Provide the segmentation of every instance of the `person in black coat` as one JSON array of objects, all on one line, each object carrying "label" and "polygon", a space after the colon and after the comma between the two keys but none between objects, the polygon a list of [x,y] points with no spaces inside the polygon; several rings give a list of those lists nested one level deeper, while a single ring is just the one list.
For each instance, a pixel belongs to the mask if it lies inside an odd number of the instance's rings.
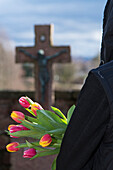
[{"label": "person in black coat", "polygon": [[101,53],[101,61],[99,67],[90,71],[81,91],[78,100],[76,108],[74,112],[64,135],[59,155],[58,155],[56,163],[56,170],[113,170],[113,61],[111,61],[113,57],[113,0],[108,0],[105,8],[103,24],[103,33]]},{"label": "person in black coat", "polygon": [[101,65],[110,61],[113,60],[113,0],[108,0],[104,11],[103,27],[102,45],[101,50],[101,63],[100,63]]}]

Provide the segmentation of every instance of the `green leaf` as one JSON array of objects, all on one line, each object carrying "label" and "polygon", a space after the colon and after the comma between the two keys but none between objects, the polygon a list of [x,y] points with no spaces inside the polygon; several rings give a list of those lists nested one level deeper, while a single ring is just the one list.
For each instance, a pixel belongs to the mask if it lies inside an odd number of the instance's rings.
[{"label": "green leaf", "polygon": [[19,145],[15,147],[18,148],[22,148],[27,147],[29,146],[25,143],[21,143],[23,144],[19,144]]},{"label": "green leaf", "polygon": [[33,118],[29,116],[25,116],[25,118],[29,121],[32,121],[30,122],[28,123],[30,124],[31,123],[31,125],[35,128],[45,131],[46,130],[54,129],[54,128],[49,121],[45,116],[44,117],[42,113],[38,115],[38,118]]},{"label": "green leaf", "polygon": [[39,151],[43,151],[50,150],[47,148],[42,148],[39,144],[39,147],[34,145],[35,144],[29,143],[26,139],[26,143],[29,148],[33,148]]},{"label": "green leaf", "polygon": [[54,129],[56,130],[52,130],[48,131],[49,134],[53,134],[53,135],[57,134],[60,135],[64,133],[65,131],[65,129]]},{"label": "green leaf", "polygon": [[29,129],[32,129],[30,130],[34,129],[33,124],[26,120],[22,120],[21,123],[21,124]]},{"label": "green leaf", "polygon": [[44,114],[40,111],[37,111],[38,117],[38,121],[39,119],[38,124],[44,127],[48,130],[54,129],[57,128],[57,124],[56,126],[54,122],[51,121],[53,120],[50,119]]},{"label": "green leaf", "polygon": [[24,109],[26,110],[32,114],[32,115],[36,117],[36,116],[30,109],[26,108]]},{"label": "green leaf", "polygon": [[67,118],[66,120],[62,119],[61,119],[63,123],[65,123],[67,126]]},{"label": "green leaf", "polygon": [[38,123],[40,121],[36,118],[34,118],[30,116],[25,115],[25,119],[29,120],[27,121]]},{"label": "green leaf", "polygon": [[42,113],[44,115],[49,119],[52,121],[57,122],[59,122],[60,121],[61,123],[60,119],[56,114],[47,110],[38,110],[37,113],[38,116],[38,113]]},{"label": "green leaf", "polygon": [[31,160],[38,157],[42,157],[45,156],[58,154],[60,150],[60,148],[56,148],[56,149],[42,152],[40,152],[30,159]]},{"label": "green leaf", "polygon": [[61,117],[65,120],[67,121],[66,117],[65,116],[58,108],[51,106],[51,109],[55,112]]},{"label": "green leaf", "polygon": [[66,126],[67,125],[63,123],[59,116],[58,116],[54,113],[47,110],[38,110],[37,113],[38,117],[40,121],[39,120],[39,124],[43,121],[45,122],[42,122],[47,124],[48,123],[51,125],[49,126],[53,126],[55,128],[65,128]]},{"label": "green leaf", "polygon": [[58,158],[55,158],[52,164],[51,170],[56,170],[56,159]]},{"label": "green leaf", "polygon": [[28,121],[24,120],[24,122],[23,120],[21,124],[32,130],[33,129],[35,129],[40,131],[44,131],[48,130],[44,127],[36,123],[32,123]]},{"label": "green leaf", "polygon": [[66,129],[54,129],[56,130],[51,130],[46,132],[57,139],[62,140],[63,137],[62,136],[65,132]]},{"label": "green leaf", "polygon": [[26,140],[26,143],[29,148],[32,148],[33,146],[31,143]]},{"label": "green leaf", "polygon": [[61,144],[53,143],[55,144],[50,144],[49,147],[56,148],[62,147],[61,146]]},{"label": "green leaf", "polygon": [[34,146],[32,148],[36,149],[36,150],[41,152],[42,151],[46,151],[50,150],[50,149],[42,147],[38,147]]},{"label": "green leaf", "polygon": [[38,146],[35,145],[36,142],[32,143],[29,143],[27,140],[26,143],[20,144],[15,148],[25,148],[26,147],[33,148],[39,151],[47,151],[51,149],[41,147],[38,143]]},{"label": "green leaf", "polygon": [[72,105],[70,109],[68,110],[67,117],[67,122],[68,124],[70,120],[75,108],[75,105]]},{"label": "green leaf", "polygon": [[[21,148],[28,147],[28,144],[26,143],[21,143],[23,144],[19,144],[17,147],[17,148]],[[31,142],[30,144],[33,146],[31,147],[36,146],[40,146],[39,143],[40,142]]]},{"label": "green leaf", "polygon": [[24,131],[13,132],[15,133],[10,133],[8,134],[13,136],[20,137],[31,137],[37,139],[39,139],[44,135],[46,134],[41,132],[43,131],[33,130],[22,130]]}]

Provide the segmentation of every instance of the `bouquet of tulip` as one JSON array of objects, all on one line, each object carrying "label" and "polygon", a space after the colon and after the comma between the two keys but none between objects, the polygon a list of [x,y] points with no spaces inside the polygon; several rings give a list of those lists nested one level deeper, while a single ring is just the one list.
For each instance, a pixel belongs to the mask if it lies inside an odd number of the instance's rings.
[{"label": "bouquet of tulip", "polygon": [[[51,109],[55,112],[52,112],[48,110],[44,110],[40,104],[32,101],[30,98],[26,97],[21,97],[19,100],[20,105],[25,108],[32,116],[25,115],[21,112],[17,111],[13,111],[11,114],[11,118],[19,124],[15,125],[10,125],[9,124],[7,133],[11,136],[10,137],[16,138],[21,137],[28,137],[36,139],[36,142],[30,142],[27,140],[23,143],[13,142],[7,145],[6,148],[9,152],[15,152],[19,150],[21,148],[30,148],[26,150],[25,149],[23,156],[25,158],[30,158],[31,160],[38,157],[41,157],[49,155],[55,155],[59,153],[62,140],[63,137],[68,124],[75,108],[74,104],[69,110],[67,114],[67,119],[65,116],[60,110],[55,107],[51,107]],[[56,159],[55,159],[52,164],[52,170],[56,170]]]}]

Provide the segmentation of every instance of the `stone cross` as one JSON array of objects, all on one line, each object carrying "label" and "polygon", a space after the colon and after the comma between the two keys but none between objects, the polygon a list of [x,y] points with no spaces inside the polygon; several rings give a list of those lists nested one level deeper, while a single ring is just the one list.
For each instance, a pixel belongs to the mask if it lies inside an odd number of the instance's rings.
[{"label": "stone cross", "polygon": [[19,63],[27,63],[25,62],[31,63],[31,62],[35,64],[35,97],[36,101],[40,103],[43,107],[45,109],[49,109],[51,105],[52,101],[52,64],[55,63],[61,63],[70,62],[71,60],[70,51],[70,47],[68,46],[53,46],[52,41],[52,26],[54,25],[36,25],[35,28],[35,45],[32,47],[16,47],[16,62]]}]

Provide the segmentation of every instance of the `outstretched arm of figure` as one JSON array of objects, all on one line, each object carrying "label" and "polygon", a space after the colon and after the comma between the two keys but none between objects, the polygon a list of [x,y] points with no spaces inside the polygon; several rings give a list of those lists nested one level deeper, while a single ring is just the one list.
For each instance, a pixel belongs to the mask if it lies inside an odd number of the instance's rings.
[{"label": "outstretched arm of figure", "polygon": [[34,56],[25,50],[23,49],[19,49],[19,52],[21,52],[33,59],[38,59],[36,58],[38,57]]},{"label": "outstretched arm of figure", "polygon": [[63,49],[65,50],[62,50],[58,52],[51,56],[47,56],[46,59],[48,60],[56,57],[62,54],[67,52],[67,50]]}]

